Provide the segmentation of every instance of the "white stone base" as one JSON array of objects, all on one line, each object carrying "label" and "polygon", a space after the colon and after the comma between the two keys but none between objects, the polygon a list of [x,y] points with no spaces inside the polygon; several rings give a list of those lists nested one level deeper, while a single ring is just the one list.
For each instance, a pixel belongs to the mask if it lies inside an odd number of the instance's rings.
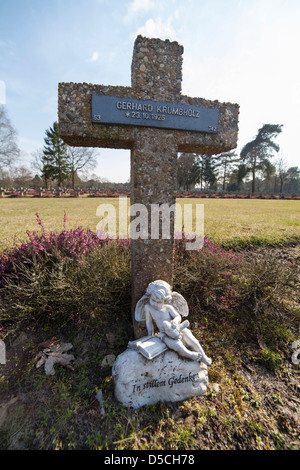
[{"label": "white stone base", "polygon": [[206,392],[208,385],[208,378],[207,367],[204,363],[193,361],[180,357],[176,352],[169,350],[151,360],[145,358],[135,350],[128,349],[117,357],[112,369],[112,374],[114,382],[116,399],[125,406],[136,409],[142,406],[154,404],[158,402],[181,401],[194,396],[202,395]]}]

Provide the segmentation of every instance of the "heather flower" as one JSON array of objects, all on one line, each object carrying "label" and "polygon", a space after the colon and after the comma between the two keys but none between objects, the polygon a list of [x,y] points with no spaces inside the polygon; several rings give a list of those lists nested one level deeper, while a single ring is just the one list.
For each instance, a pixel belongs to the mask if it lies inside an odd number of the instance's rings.
[{"label": "heather flower", "polygon": [[67,216],[66,210],[65,209],[64,214],[63,226],[64,232],[66,230],[66,226]]},{"label": "heather flower", "polygon": [[89,229],[85,230],[81,227],[67,231],[65,228],[67,218],[65,211],[64,218],[64,229],[62,233],[54,232],[46,233],[40,217],[36,213],[37,223],[42,229],[41,233],[35,232],[31,233],[27,230],[28,241],[5,250],[0,256],[0,287],[6,285],[8,279],[16,275],[22,270],[22,266],[30,267],[34,264],[47,264],[47,266],[53,266],[59,261],[65,258],[78,261],[90,251],[95,249],[101,247],[109,241],[107,238],[99,238],[96,233]]},{"label": "heather flower", "polygon": [[41,226],[43,233],[44,231],[45,230],[41,220],[38,213],[36,213],[37,223]]}]

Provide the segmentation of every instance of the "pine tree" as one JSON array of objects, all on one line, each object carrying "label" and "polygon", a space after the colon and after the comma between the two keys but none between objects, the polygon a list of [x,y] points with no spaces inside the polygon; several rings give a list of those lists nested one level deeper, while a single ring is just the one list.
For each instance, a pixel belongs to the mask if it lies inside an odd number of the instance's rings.
[{"label": "pine tree", "polygon": [[50,179],[56,179],[58,186],[62,186],[64,180],[69,176],[70,172],[70,168],[68,162],[67,150],[67,146],[59,136],[58,131],[58,123],[54,122],[53,126],[46,130],[46,137],[44,138],[45,144],[43,151],[42,164],[43,162],[42,176],[46,182]]},{"label": "pine tree", "polygon": [[242,162],[247,166],[247,171],[252,173],[252,193],[255,193],[255,186],[256,172],[265,169],[269,162],[269,158],[273,156],[272,153],[274,151],[279,152],[279,147],[273,140],[282,130],[283,125],[271,124],[264,124],[259,130],[255,138],[244,146],[240,155]]}]

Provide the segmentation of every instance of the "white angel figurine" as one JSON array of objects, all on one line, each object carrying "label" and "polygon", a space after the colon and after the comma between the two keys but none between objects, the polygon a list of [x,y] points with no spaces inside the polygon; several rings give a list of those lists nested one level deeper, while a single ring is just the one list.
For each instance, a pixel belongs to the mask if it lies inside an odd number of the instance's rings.
[{"label": "white angel figurine", "polygon": [[158,280],[149,284],[146,290],[146,293],[137,303],[135,311],[135,319],[138,321],[145,321],[147,330],[149,336],[155,336],[155,324],[159,331],[158,335],[169,348],[175,351],[181,356],[197,361],[202,361],[209,366],[213,362],[206,356],[199,342],[188,328],[190,323],[186,320],[181,323],[182,317],[188,316],[189,311],[187,303],[183,296],[176,292],[172,292],[170,285],[166,281]]}]

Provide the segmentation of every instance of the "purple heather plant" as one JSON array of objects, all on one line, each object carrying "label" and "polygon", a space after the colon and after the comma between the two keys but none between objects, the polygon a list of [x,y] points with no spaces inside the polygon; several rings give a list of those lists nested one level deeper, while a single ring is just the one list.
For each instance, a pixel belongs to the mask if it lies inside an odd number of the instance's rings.
[{"label": "purple heather plant", "polygon": [[[28,236],[28,241],[5,250],[0,255],[0,287],[6,286],[8,280],[16,276],[22,271],[23,267],[31,267],[33,263],[37,264],[50,266],[68,260],[75,260],[83,264],[85,255],[102,246],[112,241],[126,251],[130,245],[130,240],[117,239],[111,240],[103,233],[96,233],[89,229],[84,229],[82,226],[75,229],[66,230],[67,215],[65,210],[63,221],[63,228],[62,232],[53,232],[47,233],[38,213],[36,213],[37,222],[41,229],[41,232],[26,232]],[[231,264],[236,261],[236,257],[229,252],[222,249],[207,237],[204,238],[202,250],[190,251],[185,250],[186,242],[191,239],[184,233],[180,239],[175,238],[175,244],[174,255],[175,265],[182,266],[187,264],[192,271],[204,271],[202,277],[200,272],[200,278],[203,278],[202,289],[206,290],[209,289],[208,284],[211,280],[210,273],[206,273],[210,269],[209,264],[205,261],[208,255],[213,258],[218,259],[218,267],[227,263]],[[230,277],[230,271],[226,277]]]},{"label": "purple heather plant", "polygon": [[41,232],[26,232],[28,236],[29,240],[25,243],[20,244],[6,250],[0,254],[0,287],[5,286],[8,279],[17,274],[22,266],[29,266],[33,263],[41,263],[54,264],[65,259],[77,259],[80,263],[86,253],[104,245],[108,242],[107,238],[97,236],[92,230],[79,227],[75,229],[66,230],[66,223],[67,217],[65,212],[64,217],[63,229],[62,233],[54,232],[47,233],[38,214],[36,214],[37,222],[41,228]]}]

